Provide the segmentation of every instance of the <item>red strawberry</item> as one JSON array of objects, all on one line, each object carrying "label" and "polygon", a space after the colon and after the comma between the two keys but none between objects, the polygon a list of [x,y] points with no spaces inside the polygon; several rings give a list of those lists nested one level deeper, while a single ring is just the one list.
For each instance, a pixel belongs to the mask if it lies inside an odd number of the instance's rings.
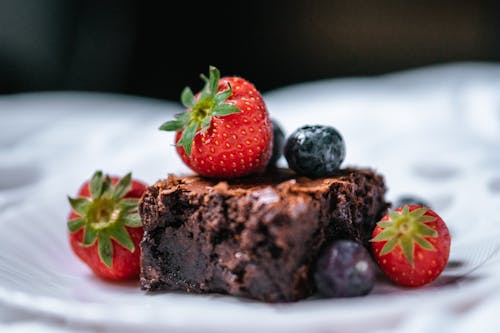
[{"label": "red strawberry", "polygon": [[433,211],[427,207],[414,205],[406,205],[395,210],[391,211],[378,222],[373,232],[372,245],[372,252],[380,268],[391,280],[400,285],[415,287],[424,285],[433,281],[441,274],[448,262],[451,242],[449,231],[443,220]]},{"label": "red strawberry", "polygon": [[76,198],[68,198],[72,209],[69,215],[68,222],[70,244],[75,254],[92,269],[95,274],[101,277],[114,280],[124,280],[138,277],[140,269],[140,250],[139,245],[143,235],[143,227],[137,211],[139,199],[147,187],[143,182],[133,179],[130,173],[120,179],[114,176],[103,175],[101,171],[96,171],[90,180],[85,182],[81,187]]},{"label": "red strawberry", "polygon": [[210,66],[209,79],[202,75],[206,85],[195,97],[189,87],[184,88],[181,97],[182,104],[187,108],[186,112],[177,115],[175,120],[167,122],[160,126],[160,130],[171,131],[177,131],[175,139],[178,153],[182,159],[192,170],[206,177],[230,178],[243,176],[264,171],[270,159],[272,152],[273,133],[271,121],[265,104],[261,95],[251,83],[240,77],[221,77],[217,68]]}]

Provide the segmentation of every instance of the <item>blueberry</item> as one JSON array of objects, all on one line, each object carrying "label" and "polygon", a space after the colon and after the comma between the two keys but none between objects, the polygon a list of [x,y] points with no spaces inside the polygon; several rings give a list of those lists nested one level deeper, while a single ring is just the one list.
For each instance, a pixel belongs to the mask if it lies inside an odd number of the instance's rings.
[{"label": "blueberry", "polygon": [[413,205],[424,206],[430,208],[431,208],[427,202],[423,198],[413,195],[402,195],[398,197],[392,205],[392,208],[395,209],[401,207],[405,205]]},{"label": "blueberry", "polygon": [[366,295],[371,291],[375,283],[376,271],[376,267],[367,249],[359,243],[348,240],[339,240],[327,246],[320,254],[316,263],[314,278],[317,289],[321,296],[328,297],[349,297]]},{"label": "blueberry", "polygon": [[306,125],[295,130],[287,139],[284,150],[284,154],[290,168],[300,174],[311,177],[320,177],[333,175],[339,168],[345,157],[345,144],[343,138],[336,129],[330,126],[318,125]]},{"label": "blueberry", "polygon": [[272,155],[268,165],[271,166],[275,166],[281,155],[282,157],[285,138],[284,131],[283,131],[281,126],[280,125],[275,119],[271,119],[272,124],[273,128],[273,146]]}]

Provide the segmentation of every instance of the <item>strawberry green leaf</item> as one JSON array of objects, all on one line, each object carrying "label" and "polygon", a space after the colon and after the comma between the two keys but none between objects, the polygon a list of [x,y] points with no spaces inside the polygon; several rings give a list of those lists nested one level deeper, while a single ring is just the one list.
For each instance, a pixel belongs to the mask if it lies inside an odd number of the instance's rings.
[{"label": "strawberry green leaf", "polygon": [[232,88],[230,83],[228,83],[229,88],[226,90],[219,93],[214,97],[214,101],[216,105],[217,105],[225,101],[232,93]]},{"label": "strawberry green leaf", "polygon": [[201,133],[204,133],[210,128],[212,117],[205,117],[201,123]]},{"label": "strawberry green leaf", "polygon": [[120,179],[120,180],[113,190],[112,197],[114,200],[118,200],[126,195],[127,192],[131,189],[132,181],[132,177],[130,172]]},{"label": "strawberry green leaf", "polygon": [[112,267],[112,263],[113,249],[112,243],[108,235],[103,233],[102,232],[99,236],[98,243],[98,253],[101,260],[104,264],[110,268]]},{"label": "strawberry green leaf", "polygon": [[173,121],[168,121],[162,124],[159,128],[160,130],[165,131],[177,131],[182,129],[184,125],[181,121],[177,120],[171,120]]},{"label": "strawberry green leaf", "polygon": [[419,234],[423,236],[433,237],[437,237],[438,235],[437,231],[424,224],[420,224],[416,226],[418,234]]},{"label": "strawberry green leaf", "polygon": [[424,223],[432,222],[436,221],[436,217],[432,216],[429,216],[425,215],[420,217],[421,222]]},{"label": "strawberry green leaf", "polygon": [[200,78],[204,81],[205,85],[204,84],[203,90],[209,90],[209,79],[206,75],[202,73],[201,75],[200,73]]},{"label": "strawberry green leaf", "polygon": [[392,238],[397,236],[397,231],[391,228],[386,228],[375,237],[372,239],[371,240],[372,242],[385,241],[392,239]]},{"label": "strawberry green leaf", "polygon": [[[428,209],[424,207],[423,207],[416,209],[409,213],[412,216],[416,217],[420,217],[424,215],[427,211]],[[405,204],[404,209],[409,210],[409,206]],[[403,209],[403,212],[401,213],[405,213]],[[405,212],[407,213],[409,212]]]},{"label": "strawberry green leaf", "polygon": [[108,176],[110,175],[105,175],[102,183],[101,196],[105,194],[103,193],[108,193],[110,190],[112,186],[112,182],[110,177]]},{"label": "strawberry green leaf", "polygon": [[231,104],[218,104],[213,110],[212,115],[215,116],[226,116],[232,114],[241,112],[241,110],[237,107]]},{"label": "strawberry green leaf", "polygon": [[161,125],[159,129],[165,131],[175,131],[182,130],[186,125],[189,120],[189,113],[185,112],[180,114],[175,115],[175,120],[169,121],[166,122]]},{"label": "strawberry green leaf", "polygon": [[83,246],[92,246],[96,240],[97,236],[97,232],[94,229],[87,226],[84,231],[84,233],[82,243]]},{"label": "strawberry green leaf", "polygon": [[210,95],[213,96],[217,93],[219,81],[220,79],[220,74],[219,70],[215,67],[214,66],[210,66],[209,69],[209,83]]},{"label": "strawberry green leaf", "polygon": [[198,101],[203,100],[209,99],[211,97],[210,88],[210,80],[203,74],[200,75],[201,78],[205,83],[200,95]]},{"label": "strawberry green leaf", "polygon": [[181,94],[181,100],[182,104],[186,107],[192,107],[195,105],[196,101],[193,93],[189,87],[185,87]]},{"label": "strawberry green leaf", "polygon": [[185,126],[189,123],[190,119],[190,113],[188,112],[181,112],[183,113],[176,114],[175,117],[178,120],[183,123],[183,126]]},{"label": "strawberry green leaf", "polygon": [[68,197],[69,202],[73,210],[80,215],[84,215],[87,211],[89,206],[92,202],[86,198],[78,198],[74,199],[70,197]]},{"label": "strawberry green leaf", "polygon": [[130,214],[123,217],[124,225],[130,227],[140,227],[142,226],[142,222],[140,217],[139,214]]},{"label": "strawberry green leaf", "polygon": [[434,251],[436,250],[434,246],[429,242],[423,238],[419,236],[415,236],[415,242],[421,246],[423,248],[430,251]]},{"label": "strawberry green leaf", "polygon": [[182,146],[187,154],[191,155],[192,146],[194,138],[198,129],[198,124],[194,122],[193,121],[183,132],[181,138],[178,142],[177,144],[178,146]]},{"label": "strawberry green leaf", "polygon": [[390,211],[389,214],[389,221],[393,221],[399,218],[400,214],[396,211]]},{"label": "strawberry green leaf", "polygon": [[402,249],[405,256],[411,265],[413,266],[414,260],[413,261],[414,246],[414,242],[412,238],[411,237],[407,235],[403,235],[400,239],[400,245]]},{"label": "strawberry green leaf", "polygon": [[128,198],[120,200],[120,204],[119,204],[122,211],[122,212],[126,213],[130,211],[134,211],[138,209],[138,207],[139,199],[131,198]]},{"label": "strawberry green leaf", "polygon": [[427,238],[433,238],[438,237],[438,232],[434,229],[424,223],[435,221],[436,217],[425,215],[429,209],[424,207],[417,208],[411,211],[407,204],[400,210],[390,211],[388,215],[389,220],[377,222],[377,227],[382,230],[374,237],[369,241],[374,242],[379,242],[384,241],[386,242],[382,248],[380,255],[384,255],[389,253],[399,246],[409,263],[413,266],[414,260],[414,251],[416,242],[423,250],[434,251],[434,246],[429,242]]},{"label": "strawberry green leaf", "polygon": [[382,228],[386,228],[391,226],[392,224],[392,222],[386,221],[381,221],[377,223],[377,227],[378,226]]},{"label": "strawberry green leaf", "polygon": [[71,233],[73,233],[77,231],[82,228],[85,225],[86,221],[86,220],[83,216],[82,218],[78,218],[73,220],[68,221],[67,224],[68,228]]},{"label": "strawberry green leaf", "polygon": [[103,177],[102,171],[96,171],[92,177],[91,178],[89,185],[89,187],[92,199],[95,199],[101,196],[103,191],[103,182],[102,175]]},{"label": "strawberry green leaf", "polygon": [[399,237],[395,236],[389,240],[383,247],[380,253],[380,255],[384,255],[390,252],[394,249],[398,242],[398,238]]},{"label": "strawberry green leaf", "polygon": [[243,111],[232,104],[222,103],[232,95],[232,86],[228,84],[229,88],[219,93],[220,74],[219,70],[213,66],[209,66],[209,78],[202,74],[200,76],[205,83],[203,88],[198,94],[194,95],[188,86],[181,95],[181,102],[188,109],[183,114],[175,116],[175,120],[169,121],[162,124],[159,129],[166,131],[182,131],[181,137],[177,142],[177,146],[182,146],[187,154],[191,155],[193,140],[198,132],[205,133],[210,129],[212,116],[216,116],[220,117]]},{"label": "strawberry green leaf", "polygon": [[132,252],[134,252],[135,248],[134,244],[129,234],[125,228],[125,227],[120,225],[116,225],[109,229],[108,231],[111,237],[119,244],[127,249]]},{"label": "strawberry green leaf", "polygon": [[112,263],[113,249],[112,239],[125,248],[134,253],[136,247],[126,227],[138,227],[142,226],[140,216],[137,214],[139,198],[123,198],[131,190],[133,178],[131,173],[128,173],[114,185],[109,175],[104,175],[98,170],[92,177],[89,183],[93,192],[93,198],[79,198],[75,199],[68,197],[69,202],[73,210],[81,216],[67,222],[68,229],[73,233],[79,230],[83,229],[83,235],[80,245],[86,247],[94,246],[97,240],[97,245],[99,256],[104,264],[111,268]]}]

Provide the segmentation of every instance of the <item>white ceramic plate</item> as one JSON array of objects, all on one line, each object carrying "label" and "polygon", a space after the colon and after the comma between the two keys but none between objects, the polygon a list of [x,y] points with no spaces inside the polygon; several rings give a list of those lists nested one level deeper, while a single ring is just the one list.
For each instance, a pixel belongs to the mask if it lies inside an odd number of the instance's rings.
[{"label": "white ceramic plate", "polygon": [[[289,87],[264,95],[271,115],[280,122],[288,134],[303,124],[321,123],[333,125],[342,133],[347,144],[347,157],[344,165],[370,166],[384,174],[389,188],[388,198],[393,199],[401,194],[412,193],[427,199],[447,222],[453,237],[450,265],[436,282],[424,288],[409,290],[395,287],[380,279],[372,294],[361,298],[324,300],[310,299],[291,304],[272,305],[221,295],[188,295],[180,293],[145,294],[136,284],[112,284],[97,279],[73,255],[68,245],[65,220],[69,209],[65,195],[73,195],[82,180],[90,176],[96,168],[121,175],[132,170],[135,176],[151,183],[171,172],[187,172],[174,151],[171,134],[157,131],[158,125],[180,110],[178,104],[123,96],[69,93],[11,96],[0,99],[0,290],[0,303],[63,319],[105,327],[174,329],[180,331],[232,332],[237,331],[310,331],[314,329],[331,329],[359,331],[396,322],[409,309],[455,307],[478,300],[500,284],[494,277],[500,270],[498,258],[500,223],[495,207],[500,197],[499,120],[497,111],[500,103],[488,84],[470,85],[471,73],[458,72],[453,68],[437,68],[424,73],[408,73],[371,80],[366,79],[317,82]],[[482,106],[482,121],[475,118],[477,103]],[[446,76],[458,77],[452,91]],[[480,79],[492,71],[487,67]],[[458,108],[456,98],[462,98]],[[489,107],[493,113],[484,113]]]}]

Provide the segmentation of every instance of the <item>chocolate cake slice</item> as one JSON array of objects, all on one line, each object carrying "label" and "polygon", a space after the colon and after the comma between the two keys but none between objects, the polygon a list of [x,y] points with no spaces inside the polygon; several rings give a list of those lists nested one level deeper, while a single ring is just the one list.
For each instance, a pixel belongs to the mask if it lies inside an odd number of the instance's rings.
[{"label": "chocolate cake slice", "polygon": [[225,293],[270,302],[295,301],[312,295],[315,290],[312,275],[312,267],[321,248],[331,241],[337,239],[351,239],[366,244],[376,223],[388,206],[384,198],[385,188],[383,177],[368,169],[342,169],[333,177],[313,179],[298,176],[288,169],[280,169],[263,176],[229,181],[216,181],[194,176],[177,177],[173,175],[149,187],[140,202],[139,211],[144,225],[145,233],[141,244],[142,256],[141,287],[145,290],[179,290],[195,293]]}]

